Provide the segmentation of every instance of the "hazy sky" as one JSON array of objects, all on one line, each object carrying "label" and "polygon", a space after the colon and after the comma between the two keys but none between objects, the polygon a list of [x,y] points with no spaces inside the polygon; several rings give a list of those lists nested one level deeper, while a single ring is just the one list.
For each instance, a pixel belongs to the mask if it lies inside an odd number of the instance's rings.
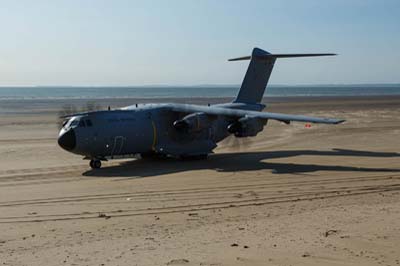
[{"label": "hazy sky", "polygon": [[367,0],[243,1],[184,0],[178,1],[156,1],[48,0],[4,1],[0,0],[0,85],[132,85],[155,84],[240,84],[249,62],[227,62],[227,58],[248,55],[253,47],[257,46],[270,52],[337,52],[339,56],[332,58],[281,59],[276,64],[270,82],[274,84],[356,83],[387,83],[400,82],[400,1],[381,0],[371,1]]}]

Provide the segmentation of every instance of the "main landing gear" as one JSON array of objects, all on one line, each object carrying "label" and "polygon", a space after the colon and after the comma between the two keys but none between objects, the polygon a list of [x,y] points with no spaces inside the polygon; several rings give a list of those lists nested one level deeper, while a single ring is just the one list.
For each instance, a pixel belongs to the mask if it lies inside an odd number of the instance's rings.
[{"label": "main landing gear", "polygon": [[179,158],[182,160],[204,160],[208,159],[209,154],[200,154],[198,155],[181,155]]},{"label": "main landing gear", "polygon": [[92,169],[97,169],[101,168],[101,161],[97,159],[92,159],[89,164]]}]

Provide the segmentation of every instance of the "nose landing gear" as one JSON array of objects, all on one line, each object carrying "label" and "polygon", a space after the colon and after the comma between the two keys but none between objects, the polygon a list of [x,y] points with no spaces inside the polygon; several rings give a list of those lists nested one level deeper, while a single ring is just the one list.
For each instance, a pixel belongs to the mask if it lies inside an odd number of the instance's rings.
[{"label": "nose landing gear", "polygon": [[97,159],[92,159],[89,164],[92,169],[97,169],[101,168],[101,161]]}]

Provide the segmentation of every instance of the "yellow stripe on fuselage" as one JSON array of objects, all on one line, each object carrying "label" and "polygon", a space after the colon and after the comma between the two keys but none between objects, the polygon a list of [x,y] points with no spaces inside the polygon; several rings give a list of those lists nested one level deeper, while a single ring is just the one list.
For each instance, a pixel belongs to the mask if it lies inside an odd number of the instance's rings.
[{"label": "yellow stripe on fuselage", "polygon": [[151,147],[153,151],[155,151],[155,147],[157,142],[157,129],[155,124],[153,120],[151,120],[152,125],[153,129],[153,138],[152,147]]}]

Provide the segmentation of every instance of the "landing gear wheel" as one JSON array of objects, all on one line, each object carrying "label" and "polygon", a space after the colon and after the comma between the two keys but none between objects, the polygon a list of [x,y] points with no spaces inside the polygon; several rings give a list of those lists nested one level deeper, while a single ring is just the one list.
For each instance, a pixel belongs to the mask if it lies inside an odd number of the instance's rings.
[{"label": "landing gear wheel", "polygon": [[158,153],[142,153],[141,155],[140,153],[141,159],[150,160],[148,159],[153,160],[159,160],[167,158],[168,157],[164,154]]},{"label": "landing gear wheel", "polygon": [[92,159],[89,164],[92,169],[97,169],[101,168],[101,162],[100,160],[96,160]]}]

